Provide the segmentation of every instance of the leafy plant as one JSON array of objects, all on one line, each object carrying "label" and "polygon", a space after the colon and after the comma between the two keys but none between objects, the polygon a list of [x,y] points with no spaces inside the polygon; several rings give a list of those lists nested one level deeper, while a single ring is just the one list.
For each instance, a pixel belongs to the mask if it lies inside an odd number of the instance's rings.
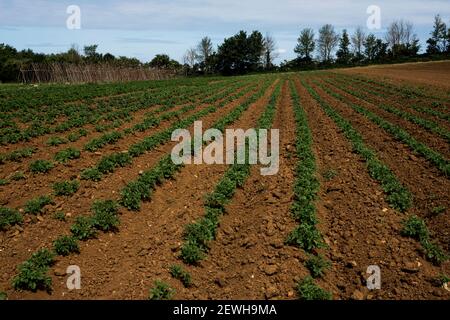
[{"label": "leafy plant", "polygon": [[120,222],[118,216],[118,204],[111,200],[93,202],[92,210],[94,214],[92,218],[92,222],[94,227],[100,230],[105,231],[110,231],[116,229]]},{"label": "leafy plant", "polygon": [[80,183],[76,180],[72,180],[74,181],[69,181],[57,182],[53,184],[53,188],[55,196],[70,196],[77,192],[79,188]]},{"label": "leafy plant", "polygon": [[323,256],[319,255],[315,256],[310,256],[310,258],[306,261],[305,266],[307,267],[311,274],[313,278],[315,278],[322,277],[324,273],[325,269],[327,269],[330,265],[329,261],[326,260]]},{"label": "leafy plant", "polygon": [[436,265],[441,265],[441,264],[449,259],[448,255],[444,252],[442,248],[441,248],[435,243],[430,242],[432,241],[426,240],[422,240],[421,243],[424,249],[426,258],[431,262]]},{"label": "leafy plant", "polygon": [[150,290],[149,299],[150,300],[170,300],[173,296],[175,292],[175,290],[171,288],[170,287],[169,285],[161,281],[157,280],[156,282],[155,280],[155,287]]},{"label": "leafy plant", "polygon": [[170,268],[170,274],[176,279],[180,280],[186,288],[190,287],[192,284],[192,282],[191,275],[180,266],[178,265],[172,265]]},{"label": "leafy plant", "polygon": [[48,196],[40,196],[38,197],[28,201],[25,206],[25,213],[32,214],[39,214],[43,213],[43,210],[45,206],[52,204],[54,204],[53,200]]},{"label": "leafy plant", "polygon": [[9,184],[9,181],[5,179],[0,179],[0,186],[3,186]]},{"label": "leafy plant", "polygon": [[65,163],[71,160],[80,158],[80,151],[74,148],[71,147],[64,150],[62,150],[56,153],[54,157],[55,161],[59,162],[60,163]]},{"label": "leafy plant", "polygon": [[72,236],[60,236],[59,238],[54,241],[54,249],[57,254],[62,256],[66,256],[70,254],[71,253],[79,253],[79,248],[78,244],[77,239]]},{"label": "leafy plant", "polygon": [[95,229],[94,224],[92,217],[82,216],[78,216],[75,221],[75,223],[71,226],[70,230],[74,237],[80,240],[87,240],[93,238],[95,238],[97,234],[97,230]]},{"label": "leafy plant", "polygon": [[7,300],[8,296],[7,298],[7,293],[5,292],[0,292],[0,301],[3,300]]},{"label": "leafy plant", "polygon": [[432,208],[431,213],[434,215],[439,215],[445,212],[447,208],[446,206],[439,206]]},{"label": "leafy plant", "polygon": [[402,236],[410,237],[420,241],[429,239],[429,232],[424,220],[423,220],[416,216],[412,216],[403,222],[403,228],[401,232]]},{"label": "leafy plant", "polygon": [[4,230],[8,228],[7,227],[22,223],[23,219],[22,215],[16,210],[10,208],[4,207],[0,207],[0,230]]},{"label": "leafy plant", "polygon": [[60,137],[51,137],[47,140],[46,144],[50,146],[55,146],[66,143],[67,142],[64,138]]},{"label": "leafy plant", "polygon": [[66,221],[66,216],[64,212],[62,211],[58,211],[53,214],[53,218],[60,221]]},{"label": "leafy plant", "polygon": [[81,179],[83,180],[100,181],[102,177],[102,173],[96,168],[87,168],[81,172]]},{"label": "leafy plant", "polygon": [[333,298],[332,297],[331,293],[321,288],[317,285],[314,282],[313,278],[309,276],[308,276],[297,284],[297,291],[300,298],[300,299],[305,300],[330,300]]},{"label": "leafy plant", "polygon": [[26,179],[26,178],[25,174],[22,171],[18,171],[16,172],[11,176],[11,180],[18,181],[18,180],[22,180]]},{"label": "leafy plant", "polygon": [[321,234],[318,230],[314,225],[306,224],[307,223],[302,223],[294,229],[288,236],[286,240],[287,244],[299,247],[303,249],[308,252],[310,252],[317,248],[323,247],[324,246]]},{"label": "leafy plant", "polygon": [[337,171],[332,169],[330,169],[328,170],[323,173],[323,177],[326,181],[330,181],[335,177],[338,175]]},{"label": "leafy plant", "polygon": [[19,274],[13,278],[12,283],[13,286],[16,290],[19,289],[35,291],[39,289],[46,290],[51,290],[52,279],[47,274],[48,268],[54,263],[55,255],[47,249],[41,249],[32,255],[32,257],[23,263],[18,267]]},{"label": "leafy plant", "polygon": [[54,164],[49,161],[45,160],[34,160],[30,165],[30,171],[34,173],[46,173],[51,170],[54,166]]}]

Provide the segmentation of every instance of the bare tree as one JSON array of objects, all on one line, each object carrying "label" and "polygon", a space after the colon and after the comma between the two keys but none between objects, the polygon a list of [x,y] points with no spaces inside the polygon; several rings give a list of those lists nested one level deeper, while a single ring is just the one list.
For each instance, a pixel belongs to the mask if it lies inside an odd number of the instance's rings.
[{"label": "bare tree", "polygon": [[304,28],[301,32],[300,36],[297,41],[298,41],[297,45],[294,50],[294,52],[298,54],[300,58],[312,59],[311,58],[311,56],[315,49],[314,33],[313,29],[309,28]]},{"label": "bare tree", "polygon": [[195,48],[192,48],[188,49],[183,57],[183,62],[188,65],[192,68],[195,64],[198,56],[196,51]]},{"label": "bare tree", "polygon": [[410,48],[416,42],[417,38],[413,31],[413,25],[410,21],[398,20],[394,21],[389,25],[385,38],[393,54],[396,55],[399,50],[403,47]]},{"label": "bare tree", "polygon": [[338,34],[335,32],[334,27],[330,24],[326,24],[320,28],[319,33],[319,38],[317,42],[318,44],[318,49],[321,60],[327,62],[331,61],[332,57],[332,53],[338,44],[339,38]]},{"label": "bare tree", "polygon": [[353,35],[351,36],[351,40],[354,54],[355,54],[358,59],[361,59],[364,51],[364,44],[366,37],[366,36],[361,26],[358,26],[355,31]]},{"label": "bare tree", "polygon": [[278,53],[276,51],[276,44],[275,40],[271,35],[267,34],[266,35],[263,40],[263,60],[264,68],[267,69],[271,69],[273,66],[273,61],[278,57]]},{"label": "bare tree", "polygon": [[197,46],[197,58],[200,63],[205,63],[210,56],[212,55],[213,51],[213,47],[211,39],[208,37],[203,37]]}]

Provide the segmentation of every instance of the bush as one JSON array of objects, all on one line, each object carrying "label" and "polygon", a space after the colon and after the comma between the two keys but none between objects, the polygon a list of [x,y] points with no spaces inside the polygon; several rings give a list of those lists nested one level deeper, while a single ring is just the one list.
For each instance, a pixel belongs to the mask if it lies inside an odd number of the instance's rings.
[{"label": "bush", "polygon": [[78,244],[77,239],[72,236],[60,236],[59,238],[54,241],[54,248],[55,252],[59,255],[66,256],[70,254],[71,253],[79,253],[79,248]]},{"label": "bush", "polygon": [[51,170],[54,166],[50,161],[44,160],[36,160],[30,164],[30,171],[34,173],[46,173]]},{"label": "bush", "polygon": [[53,184],[53,188],[55,196],[70,196],[77,192],[79,188],[79,182],[76,180],[72,180],[74,181],[69,181],[57,182]]},{"label": "bush", "polygon": [[78,216],[75,221],[75,223],[71,226],[70,230],[74,237],[80,240],[87,240],[96,237],[97,233],[93,223],[93,219],[90,217],[82,216]]},{"label": "bush", "polygon": [[332,297],[331,293],[326,291],[315,284],[313,278],[309,276],[297,284],[297,291],[300,298],[300,299],[305,300],[330,300],[333,298]]},{"label": "bush", "polygon": [[95,201],[92,207],[92,210],[94,214],[92,218],[93,226],[98,229],[106,232],[107,231],[115,230],[120,222],[118,216],[118,207],[117,203],[111,200],[104,201]]},{"label": "bush", "polygon": [[41,196],[34,199],[28,201],[25,206],[25,213],[38,215],[37,214],[43,213],[43,208],[47,205],[54,204],[53,200],[48,196]]},{"label": "bush", "polygon": [[22,215],[16,210],[5,207],[0,207],[0,230],[4,230],[8,227],[13,225],[22,223],[23,219]]},{"label": "bush", "polygon": [[157,280],[156,282],[155,280],[155,287],[150,290],[149,300],[170,300],[173,296],[175,292],[174,289],[170,288],[167,284],[161,281]]},{"label": "bush", "polygon": [[46,249],[42,249],[37,252],[33,254],[31,258],[23,263],[18,267],[19,274],[13,279],[12,284],[15,289],[19,289],[35,291],[39,289],[46,290],[51,290],[52,281],[51,277],[47,275],[48,268],[53,265],[55,257],[53,253]]},{"label": "bush", "polygon": [[178,265],[174,265],[170,267],[170,274],[176,279],[180,280],[186,288],[190,287],[192,283],[191,276],[187,271],[183,270],[184,269],[180,266]]}]

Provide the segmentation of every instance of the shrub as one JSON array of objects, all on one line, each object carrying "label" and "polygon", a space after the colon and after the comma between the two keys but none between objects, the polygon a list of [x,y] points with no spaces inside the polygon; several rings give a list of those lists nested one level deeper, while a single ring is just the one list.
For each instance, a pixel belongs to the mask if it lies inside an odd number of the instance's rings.
[{"label": "shrub", "polygon": [[89,168],[84,170],[83,170],[81,174],[81,179],[83,180],[100,181],[102,177],[102,173],[96,168]]},{"label": "shrub", "polygon": [[155,287],[150,290],[149,299],[152,300],[170,300],[173,296],[175,292],[175,290],[169,287],[169,285],[161,281],[157,280],[156,282],[155,280]]},{"label": "shrub", "polygon": [[25,213],[38,215],[37,214],[43,213],[43,208],[47,205],[49,205],[54,203],[52,199],[48,196],[41,196],[39,197],[38,197],[28,201],[25,206]]},{"label": "shrub", "polygon": [[54,241],[54,248],[55,252],[59,255],[66,256],[70,254],[71,253],[79,253],[79,248],[78,244],[77,239],[72,236],[60,236],[59,238]]},{"label": "shrub", "polygon": [[30,171],[34,173],[46,173],[51,170],[54,166],[54,164],[49,161],[45,160],[36,160],[30,164]]},{"label": "shrub", "polygon": [[110,231],[116,229],[120,222],[118,216],[118,207],[117,203],[111,200],[104,201],[95,201],[92,207],[92,210],[94,214],[92,218],[93,223],[94,227],[100,230],[105,231]]},{"label": "shrub", "polygon": [[72,180],[74,181],[69,181],[57,182],[53,184],[53,188],[55,196],[70,196],[77,192],[79,188],[79,182],[76,180]]},{"label": "shrub", "polygon": [[170,274],[176,279],[180,280],[186,288],[190,287],[192,283],[191,276],[187,271],[183,270],[183,269],[181,266],[177,265],[172,265],[170,268]]},{"label": "shrub", "polygon": [[332,296],[330,292],[328,292],[320,287],[314,283],[314,281],[312,277],[309,276],[297,284],[297,291],[300,298],[300,299],[305,300],[331,300]]},{"label": "shrub", "polygon": [[16,210],[5,207],[0,207],[0,230],[4,230],[8,227],[13,225],[22,223],[23,219],[22,215]]},{"label": "shrub", "polygon": [[57,152],[54,157],[55,161],[59,162],[60,163],[65,163],[71,160],[80,158],[80,151],[74,148],[67,148],[67,149]]},{"label": "shrub", "polygon": [[54,259],[55,257],[53,253],[47,249],[42,249],[32,255],[32,257],[23,263],[18,267],[19,274],[13,279],[12,284],[15,289],[19,289],[35,291],[39,289],[46,290],[51,290],[51,286],[52,282],[51,277],[47,275],[48,268],[54,263]]},{"label": "shrub", "polygon": [[310,272],[313,278],[315,278],[322,277],[324,273],[325,269],[327,269],[330,265],[330,264],[323,256],[319,255],[317,256],[312,256],[306,261],[305,265],[308,269]]},{"label": "shrub", "polygon": [[82,216],[78,216],[75,221],[75,223],[71,226],[70,230],[74,237],[80,240],[87,240],[96,237],[97,233],[93,223],[93,219],[90,217]]}]

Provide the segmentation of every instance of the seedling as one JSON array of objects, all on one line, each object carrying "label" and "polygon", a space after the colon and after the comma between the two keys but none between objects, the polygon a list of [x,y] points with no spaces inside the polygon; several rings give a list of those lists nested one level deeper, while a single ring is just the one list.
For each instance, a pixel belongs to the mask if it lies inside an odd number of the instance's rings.
[{"label": "seedling", "polygon": [[74,181],[69,181],[57,182],[53,184],[53,188],[55,196],[70,196],[77,192],[77,189],[78,191],[80,183],[76,180],[72,180]]},{"label": "seedling", "polygon": [[170,287],[169,285],[161,281],[157,280],[156,282],[155,280],[155,287],[150,290],[149,299],[150,300],[170,300],[173,296],[175,292],[175,290],[171,288]]},{"label": "seedling", "polygon": [[333,295],[329,292],[321,288],[316,284],[314,282],[313,278],[309,276],[303,280],[298,283],[297,287],[297,291],[300,298],[300,299],[305,300],[331,300]]},{"label": "seedling", "polygon": [[30,171],[34,173],[46,173],[51,170],[54,166],[54,164],[49,161],[45,160],[36,160],[30,164]]},{"label": "seedling", "polygon": [[57,254],[62,256],[66,256],[70,254],[71,253],[79,253],[79,248],[78,244],[77,239],[72,236],[61,236],[56,240],[54,242],[54,249]]},{"label": "seedling", "polygon": [[322,277],[325,271],[330,265],[329,261],[326,260],[323,256],[319,255],[315,256],[310,256],[310,258],[306,261],[305,266],[307,267],[311,274],[313,278],[317,278]]},{"label": "seedling", "polygon": [[0,230],[4,230],[11,226],[22,223],[23,219],[22,215],[16,210],[10,208],[4,207],[0,207]]},{"label": "seedling", "polygon": [[37,215],[38,214],[42,214],[43,212],[44,207],[51,204],[54,204],[53,200],[48,196],[40,196],[36,198],[28,201],[25,206],[25,213]]},{"label": "seedling", "polygon": [[187,271],[183,270],[183,269],[181,266],[177,265],[172,265],[170,268],[170,274],[176,279],[180,280],[186,288],[190,287],[192,283],[191,276]]}]

